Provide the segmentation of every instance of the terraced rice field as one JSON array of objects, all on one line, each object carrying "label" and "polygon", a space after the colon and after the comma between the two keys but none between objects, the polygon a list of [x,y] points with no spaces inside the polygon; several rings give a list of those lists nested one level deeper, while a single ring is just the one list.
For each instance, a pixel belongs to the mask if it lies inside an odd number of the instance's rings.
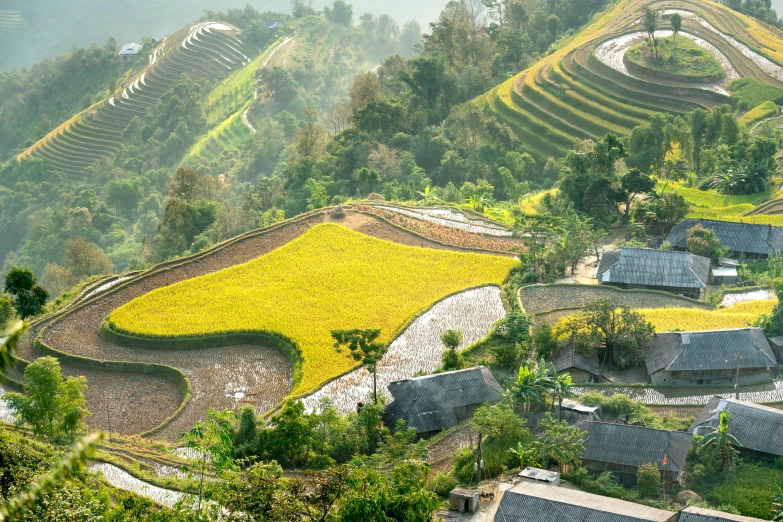
[{"label": "terraced rice field", "polygon": [[[571,388],[576,395],[590,391],[597,391],[605,395],[625,394],[646,404],[663,405],[704,405],[711,397],[716,395],[733,398],[734,394],[733,386],[701,386],[677,387],[608,386],[577,387]],[[775,381],[767,384],[743,387],[740,393],[740,400],[758,403],[777,403],[783,401],[783,381]]]},{"label": "terraced rice field", "polygon": [[455,291],[487,283],[501,284],[514,264],[510,258],[415,249],[366,237],[334,224],[325,224],[311,230],[282,248],[252,262],[154,291],[116,310],[109,316],[108,327],[119,333],[151,339],[194,338],[216,336],[242,332],[273,332],[281,334],[295,343],[303,357],[301,382],[297,383],[293,393],[308,392],[326,380],[350,369],[357,364],[347,353],[338,354],[333,347],[330,333],[332,329],[382,328],[382,342],[391,340],[393,333],[406,319],[432,302]]},{"label": "terraced rice field", "polygon": [[[728,85],[739,77],[753,77],[775,86],[783,86],[783,42],[778,33],[749,18],[716,3],[693,0],[622,0],[595,16],[592,23],[557,50],[518,75],[473,101],[484,110],[493,113],[512,127],[528,152],[538,160],[563,156],[576,140],[599,137],[609,132],[626,136],[633,127],[647,122],[652,114],[661,112],[682,113],[701,107],[707,108],[730,102]],[[645,36],[640,16],[645,5],[662,11],[658,36],[670,36],[669,17],[677,11],[683,18],[682,37],[690,39],[710,53],[720,63],[724,73],[724,81],[708,83],[667,79],[629,72],[623,59],[626,50]]]},{"label": "terraced rice field", "polygon": [[760,314],[769,314],[777,303],[776,299],[767,300],[749,301],[716,310],[701,310],[690,308],[681,308],[637,309],[649,321],[654,325],[656,331],[661,332],[676,330],[694,331],[701,330],[714,330],[746,327],[752,324]]},{"label": "terraced rice field", "polygon": [[[284,247],[318,224],[333,221],[330,208],[308,214],[272,227],[241,236],[191,258],[156,267],[98,291],[106,282],[97,283],[89,291],[89,297],[34,324],[18,348],[18,356],[28,361],[48,352],[60,357],[63,372],[68,375],[85,375],[88,380],[88,408],[94,413],[87,419],[92,427],[105,429],[108,410],[114,432],[136,434],[154,430],[152,437],[173,441],[179,432],[204,418],[208,407],[231,408],[243,403],[255,404],[260,411],[271,406],[292,391],[292,369],[288,361],[265,346],[241,346],[201,348],[192,350],[153,350],[128,347],[99,336],[102,323],[113,311],[153,291],[255,260]],[[451,255],[469,250],[459,245],[433,241],[373,216],[346,207],[346,217],[335,220],[343,226],[367,236],[398,243],[392,246],[425,247],[429,250],[412,249],[418,256],[421,252]],[[398,320],[387,328],[379,319],[368,326],[384,326],[389,339],[414,313],[430,306],[439,298],[475,285],[469,280],[461,289],[455,280],[453,287],[426,290],[427,296],[401,297],[410,307],[406,313],[396,312]],[[474,255],[483,263],[488,259],[505,267],[483,283],[501,282],[513,261],[510,257]],[[313,294],[307,294],[299,303],[306,313],[312,311]],[[174,377],[177,372],[191,384],[187,396]],[[300,261],[316,265],[328,258],[320,256],[304,256]],[[398,290],[372,288],[373,295],[398,295]],[[322,279],[312,277],[304,286],[323,286]],[[342,355],[346,371],[356,363]],[[337,358],[329,339],[324,345]],[[174,368],[168,373],[159,373],[166,367]],[[410,305],[414,298],[421,304]],[[171,421],[160,427],[172,415]]]},{"label": "terraced rice field", "polygon": [[[504,317],[506,313],[500,298],[499,287],[490,286],[466,291],[445,299],[420,316],[398,337],[390,345],[389,350],[377,367],[377,383],[379,395],[392,399],[386,388],[391,382],[411,378],[422,372],[430,374],[442,366],[441,356],[445,348],[440,338],[445,331],[451,329],[462,331],[463,337],[460,350],[486,337],[495,322]],[[359,368],[329,383],[303,400],[307,410],[317,410],[322,399],[328,397],[341,413],[345,414],[356,411],[358,402],[367,402],[372,395],[373,385],[372,375],[364,368]]]},{"label": "terraced rice field", "polygon": [[111,157],[120,147],[122,133],[134,117],[143,117],[147,108],[155,105],[161,96],[186,74],[198,77],[221,78],[238,69],[245,67],[251,61],[243,52],[243,45],[236,28],[220,22],[202,22],[173,34],[160,42],[148,58],[149,66],[138,76],[132,79],[114,95],[76,115],[18,156],[19,161],[30,156],[44,159],[52,170],[60,171],[73,178],[81,178],[86,168],[102,158]]},{"label": "terraced rice field", "polygon": [[88,469],[92,472],[101,474],[107,482],[116,488],[131,492],[142,497],[147,498],[157,504],[170,508],[185,498],[195,501],[195,497],[191,495],[177,491],[161,488],[138,479],[119,467],[106,463],[92,463],[88,465]]}]

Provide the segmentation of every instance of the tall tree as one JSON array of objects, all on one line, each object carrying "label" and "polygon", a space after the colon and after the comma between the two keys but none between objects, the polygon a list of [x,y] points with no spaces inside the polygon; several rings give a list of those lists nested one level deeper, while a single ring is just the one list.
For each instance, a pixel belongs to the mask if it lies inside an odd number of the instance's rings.
[{"label": "tall tree", "polygon": [[65,246],[64,257],[64,263],[74,278],[78,281],[97,275],[110,274],[113,272],[113,266],[100,247],[89,243],[84,238],[78,238],[68,241]]},{"label": "tall tree", "polygon": [[678,13],[673,13],[670,18],[670,23],[672,27],[673,33],[674,42],[676,43],[676,36],[680,31],[682,27],[682,16]]},{"label": "tall tree", "polygon": [[15,413],[19,424],[30,426],[35,433],[45,437],[54,442],[72,442],[76,436],[86,430],[85,417],[90,414],[86,406],[85,392],[87,388],[86,377],[70,377],[63,379],[57,358],[47,356],[36,359],[26,367],[24,374],[24,394],[9,393],[4,396],[10,407]]},{"label": "tall tree", "polygon": [[332,336],[335,341],[335,347],[338,351],[344,346],[349,349],[354,360],[363,362],[362,363],[373,376],[373,392],[374,402],[378,404],[377,387],[377,364],[385,354],[388,349],[387,345],[376,341],[381,333],[381,329],[354,329],[352,330],[336,330],[332,331]]},{"label": "tall tree", "polygon": [[42,286],[38,285],[33,271],[25,268],[14,266],[7,274],[5,280],[5,291],[12,296],[14,305],[18,315],[23,319],[40,314],[49,296],[47,291]]},{"label": "tall tree", "polygon": [[652,47],[655,53],[655,58],[658,59],[657,42],[655,35],[657,28],[659,14],[657,10],[651,9],[647,6],[645,6],[643,12],[643,23]]}]

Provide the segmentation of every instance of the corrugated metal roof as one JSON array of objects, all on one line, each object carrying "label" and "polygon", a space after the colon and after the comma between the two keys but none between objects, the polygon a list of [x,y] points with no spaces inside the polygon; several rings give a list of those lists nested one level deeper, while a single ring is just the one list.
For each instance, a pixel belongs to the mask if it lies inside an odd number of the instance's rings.
[{"label": "corrugated metal roof", "polygon": [[637,285],[698,289],[705,288],[709,278],[710,266],[709,259],[684,252],[656,250],[652,249],[623,248],[618,251],[605,252],[602,258],[596,274],[598,281],[606,283],[610,282]]},{"label": "corrugated metal roof", "polygon": [[733,251],[753,254],[770,255],[781,252],[783,248],[783,228],[768,225],[732,222],[702,219],[686,219],[671,230],[666,239],[673,247],[685,249],[687,240],[687,232],[699,223],[705,228],[713,231],[722,246],[728,246]]},{"label": "corrugated metal roof", "polygon": [[415,427],[420,433],[443,430],[458,425],[457,408],[501,401],[504,390],[486,367],[479,367],[400,381],[391,383],[388,388],[394,399],[387,409],[386,414],[387,425],[393,426],[400,418],[404,419],[409,427]]},{"label": "corrugated metal roof", "polygon": [[575,368],[586,371],[596,376],[601,376],[597,355],[594,352],[590,358],[580,353],[571,345],[562,349],[552,362],[556,372],[560,373],[570,368]]},{"label": "corrugated metal roof", "polygon": [[681,511],[678,522],[762,522],[762,519],[724,513],[722,512],[689,506]]},{"label": "corrugated metal roof", "polygon": [[721,412],[726,411],[730,414],[729,427],[729,433],[739,441],[743,448],[778,456],[783,456],[783,411],[769,407],[756,404],[727,398],[713,397],[701,411],[694,422],[689,431],[694,432],[700,427],[706,426],[713,427],[718,427]]},{"label": "corrugated metal roof", "polygon": [[[647,463],[656,463],[661,470],[678,471],[682,469],[693,437],[691,433],[667,431],[628,425],[589,421],[580,421],[575,425],[580,429],[586,431],[588,435],[585,445],[584,459],[621,465],[639,467]],[[663,464],[665,454],[667,463]]]},{"label": "corrugated metal roof", "polygon": [[559,487],[525,482],[521,483],[505,493],[494,516],[494,522],[565,522],[569,521],[588,522],[675,522],[677,514],[626,501]]},{"label": "corrugated metal roof", "polygon": [[745,328],[741,329],[689,332],[672,332],[655,334],[646,359],[646,367],[649,374],[664,368],[669,371],[711,371],[736,369],[736,354],[741,354],[740,367],[744,369],[764,369],[773,367],[778,363],[761,328]]},{"label": "corrugated metal roof", "polygon": [[600,408],[600,406],[589,406],[575,401],[570,399],[565,398],[561,400],[563,408],[571,410],[576,411],[587,413],[592,413],[598,411]]},{"label": "corrugated metal roof", "polygon": [[533,467],[527,467],[519,473],[519,476],[536,480],[543,482],[550,482],[555,481],[560,478],[560,473]]}]

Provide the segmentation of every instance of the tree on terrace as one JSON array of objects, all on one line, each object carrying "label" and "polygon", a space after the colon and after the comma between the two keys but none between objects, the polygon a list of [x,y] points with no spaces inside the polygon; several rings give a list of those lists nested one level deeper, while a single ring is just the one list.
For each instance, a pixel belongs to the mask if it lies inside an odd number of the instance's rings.
[{"label": "tree on terrace", "polygon": [[456,351],[462,341],[463,335],[461,331],[450,329],[441,335],[441,340],[447,349],[442,355],[444,370],[458,370],[462,368],[462,359],[461,354]]},{"label": "tree on terrace", "polygon": [[658,60],[657,41],[655,37],[655,33],[657,29],[658,19],[659,14],[657,10],[653,10],[646,6],[645,7],[643,13],[643,21],[645,29],[655,53],[655,59]]},{"label": "tree on terrace", "polygon": [[631,206],[636,196],[641,195],[648,194],[654,190],[655,186],[655,181],[648,175],[642,173],[637,169],[632,169],[621,177],[621,187],[625,196],[625,207],[624,220],[627,221],[630,215]]},{"label": "tree on terrace", "polygon": [[378,404],[377,387],[377,380],[376,376],[377,364],[385,354],[388,348],[384,343],[376,342],[381,333],[381,329],[354,329],[352,330],[332,330],[332,336],[335,341],[335,347],[339,353],[344,345],[348,347],[354,360],[362,362],[373,376],[373,392],[374,402]]},{"label": "tree on terrace", "polygon": [[74,278],[78,281],[97,275],[110,274],[113,272],[113,266],[111,262],[100,248],[88,242],[82,238],[70,240],[66,243],[64,255],[64,263]]},{"label": "tree on terrace", "polygon": [[682,27],[682,16],[678,13],[673,13],[670,18],[670,23],[672,27],[673,33],[673,38],[676,45],[676,36],[680,31]]},{"label": "tree on terrace", "polygon": [[90,414],[86,406],[85,392],[87,387],[87,381],[83,376],[63,378],[57,358],[47,356],[39,358],[27,366],[24,373],[24,394],[10,393],[4,395],[11,409],[15,411],[18,423],[31,426],[35,433],[57,443],[72,442],[76,435],[86,430],[85,417]]}]

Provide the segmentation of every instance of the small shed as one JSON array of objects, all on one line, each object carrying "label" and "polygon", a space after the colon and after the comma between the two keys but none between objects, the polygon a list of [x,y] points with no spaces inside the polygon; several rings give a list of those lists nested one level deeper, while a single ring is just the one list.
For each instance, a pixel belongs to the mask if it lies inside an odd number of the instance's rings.
[{"label": "small shed", "polygon": [[123,46],[118,54],[124,59],[134,59],[138,56],[142,48],[141,44],[131,43]]},{"label": "small shed", "polygon": [[519,482],[530,482],[554,486],[558,486],[560,483],[560,473],[533,467],[527,467],[519,473],[517,477]]},{"label": "small shed", "polygon": [[468,513],[472,514],[478,512],[479,502],[479,491],[474,489],[454,488],[449,494],[449,509],[455,511],[462,513]]},{"label": "small shed", "polygon": [[731,285],[739,282],[738,274],[736,266],[721,266],[719,267],[712,268],[711,277],[712,284],[717,285]]},{"label": "small shed", "polygon": [[768,338],[769,343],[772,350],[776,357],[779,362],[783,360],[783,336],[778,336],[774,337]]},{"label": "small shed", "polygon": [[589,406],[570,399],[562,399],[562,416],[560,413],[561,404],[555,404],[555,415],[558,419],[562,418],[563,420],[575,422],[582,421],[601,421],[603,414],[602,410],[600,406]]}]

